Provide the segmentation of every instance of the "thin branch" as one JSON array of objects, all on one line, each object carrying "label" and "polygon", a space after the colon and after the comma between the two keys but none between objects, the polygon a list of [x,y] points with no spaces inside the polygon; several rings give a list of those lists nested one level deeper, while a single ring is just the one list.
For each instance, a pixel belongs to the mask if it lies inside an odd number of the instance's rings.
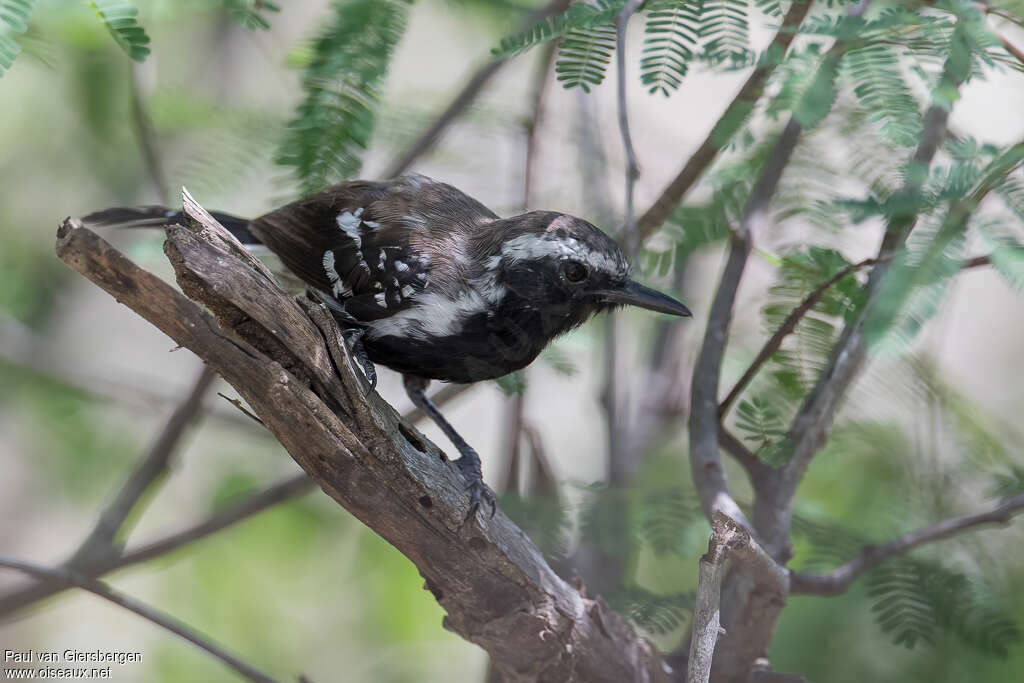
[{"label": "thin branch", "polygon": [[259,683],[275,683],[275,680],[213,642],[207,637],[182,622],[98,581],[66,568],[51,568],[30,563],[0,555],[0,566],[19,571],[41,579],[55,581],[67,586],[73,586],[92,593],[149,621],[193,644],[218,659],[245,679]]},{"label": "thin branch", "polygon": [[[750,365],[723,401],[719,404],[719,417],[723,418],[731,406],[771,356],[780,349],[785,338],[794,332],[799,322],[820,300],[827,290],[847,276],[868,266],[874,265],[886,258],[873,257],[849,265],[824,282],[820,284],[793,310],[765,343]],[[987,255],[966,259],[961,267],[965,270],[991,264]]]},{"label": "thin branch", "polygon": [[796,572],[791,573],[792,592],[796,594],[808,594],[832,596],[842,593],[862,574],[893,558],[904,554],[920,546],[949,538],[979,527],[1009,524],[1014,517],[1024,512],[1024,494],[1017,494],[990,510],[970,515],[951,518],[909,533],[885,544],[865,546],[859,555],[843,565],[824,575],[813,575]]},{"label": "thin branch", "polygon": [[847,266],[832,277],[819,285],[792,311],[764,345],[751,364],[719,406],[718,411],[721,419],[735,400],[742,392],[764,364],[780,347],[785,338],[793,332],[800,321],[820,300],[827,290],[847,276],[869,265],[877,263],[877,258],[869,258]]},{"label": "thin branch", "polygon": [[626,32],[629,20],[644,0],[629,0],[617,16],[616,23],[617,104],[618,120],[626,161],[625,176],[625,217],[623,229],[623,237],[626,247],[626,252],[631,263],[635,262],[638,248],[634,210],[634,195],[636,182],[640,173],[636,155],[633,145],[628,120],[628,104],[626,88],[627,77],[626,60]]},{"label": "thin branch", "polygon": [[544,45],[537,63],[537,68],[532,81],[530,97],[532,103],[529,114],[525,121],[526,140],[523,175],[523,210],[527,212],[533,205],[535,180],[540,138],[539,132],[545,112],[546,96],[558,45],[558,41],[551,41]]},{"label": "thin branch", "polygon": [[1024,66],[1024,51],[1017,47],[1002,34],[997,31],[993,31],[994,34],[1001,43],[1006,51],[1019,61]]},{"label": "thin branch", "polygon": [[156,134],[151,118],[143,100],[141,77],[142,64],[132,64],[131,71],[130,85],[132,120],[147,174],[160,203],[166,203],[170,197],[170,191],[156,138]]},{"label": "thin branch", "polygon": [[785,54],[797,33],[794,29],[801,24],[812,6],[813,0],[793,1],[778,30],[770,43],[768,50],[775,53],[779,58],[766,60],[753,71],[711,131],[655,202],[637,221],[638,242],[642,242],[656,230],[715,160],[720,152],[728,143],[728,139],[721,139],[721,129],[725,122],[752,108],[762,92],[764,85],[782,60],[781,56]]},{"label": "thin branch", "polygon": [[[143,381],[130,382],[126,379],[119,379],[115,368],[107,368],[94,375],[83,373],[80,364],[65,362],[66,354],[59,353],[50,339],[32,330],[10,315],[0,313],[0,362],[6,362],[43,380],[59,384],[63,389],[93,400],[120,404],[129,409],[163,411],[169,406],[178,404],[181,398],[148,388],[155,382]],[[233,411],[210,409],[204,415],[233,428],[243,428],[251,434],[265,434],[263,430],[252,430],[250,420],[243,420]]]},{"label": "thin branch", "polygon": [[[409,147],[390,164],[383,176],[389,178],[397,176],[408,170],[415,162],[435,145],[443,133],[464,111],[476,98],[491,79],[508,61],[507,59],[492,59],[477,69],[445,109],[434,121]],[[532,14],[517,31],[521,32],[528,29],[546,18],[567,8],[572,0],[552,0],[548,5]]]},{"label": "thin branch", "polygon": [[[142,544],[118,554],[108,554],[98,562],[78,572],[83,575],[96,578],[113,571],[144,562],[166,554],[242,522],[271,507],[296,499],[315,489],[315,483],[304,472],[287,478],[264,489],[227,506],[213,514],[208,518],[182,530]],[[0,596],[0,619],[62,591],[66,587],[63,583],[55,581],[40,581]],[[433,395],[432,400],[438,407],[442,407],[467,389],[471,385],[449,385]],[[413,425],[421,421],[426,417],[420,409],[414,409],[403,415],[403,421]]]},{"label": "thin branch", "polygon": [[703,343],[695,367],[691,391],[690,440],[690,458],[692,474],[706,515],[710,520],[716,512],[721,512],[739,521],[749,529],[753,528],[729,493],[724,470],[719,457],[719,425],[717,397],[722,360],[726,344],[733,306],[751,246],[751,235],[755,223],[762,220],[767,206],[796,144],[802,128],[795,118],[791,118],[770,153],[753,187],[738,228],[733,234],[726,264],[713,302]]},{"label": "thin branch", "polygon": [[149,488],[167,472],[169,463],[188,427],[201,412],[204,397],[216,377],[216,373],[204,365],[185,398],[173,412],[147,452],[139,461],[113,500],[101,514],[93,529],[66,563],[67,567],[82,570],[94,564],[103,562],[108,556],[120,554],[120,548],[116,545],[115,540],[140,500]]}]

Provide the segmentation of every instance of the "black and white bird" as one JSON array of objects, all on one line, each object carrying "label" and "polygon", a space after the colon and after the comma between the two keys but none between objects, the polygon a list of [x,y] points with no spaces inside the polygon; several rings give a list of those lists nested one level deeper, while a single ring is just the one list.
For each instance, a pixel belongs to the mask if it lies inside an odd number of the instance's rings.
[{"label": "black and white bird", "polygon": [[[370,384],[375,382],[374,362],[403,373],[406,392],[438,425],[460,452],[459,467],[468,483],[471,517],[484,500],[494,510],[494,495],[483,482],[479,457],[424,393],[430,380],[468,383],[500,377],[529,365],[552,339],[584,322],[593,315],[625,304],[679,316],[691,315],[681,302],[630,279],[630,268],[615,241],[589,222],[559,212],[535,211],[503,219],[453,186],[412,174],[382,182],[356,181],[341,183],[252,220],[213,213],[244,245],[265,245],[292,274],[319,294],[353,342],[353,354],[361,359]],[[109,209],[84,218],[98,224],[149,225],[180,223],[181,213],[160,207]]]}]

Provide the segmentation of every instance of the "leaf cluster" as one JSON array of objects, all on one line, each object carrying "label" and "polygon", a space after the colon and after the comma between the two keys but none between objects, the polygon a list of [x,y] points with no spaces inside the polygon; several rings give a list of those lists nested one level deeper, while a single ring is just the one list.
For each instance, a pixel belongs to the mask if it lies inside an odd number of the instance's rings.
[{"label": "leaf cluster", "polygon": [[332,15],[311,48],[311,58],[303,73],[302,84],[305,96],[289,125],[278,154],[278,162],[293,168],[303,190],[308,193],[355,175],[361,166],[362,156],[370,141],[376,122],[376,112],[383,84],[394,49],[403,33],[411,0],[339,0],[332,5]]}]

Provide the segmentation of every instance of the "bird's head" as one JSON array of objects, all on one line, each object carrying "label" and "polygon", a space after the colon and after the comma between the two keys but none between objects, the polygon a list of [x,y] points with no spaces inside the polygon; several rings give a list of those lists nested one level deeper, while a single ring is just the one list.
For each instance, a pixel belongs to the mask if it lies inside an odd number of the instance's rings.
[{"label": "bird's head", "polygon": [[691,316],[687,307],[675,299],[631,279],[629,266],[615,241],[589,222],[566,214],[538,211],[494,222],[487,249],[486,267],[500,285],[517,295],[525,304],[551,316],[557,327],[575,326],[595,313],[623,305],[632,305],[673,315]]}]

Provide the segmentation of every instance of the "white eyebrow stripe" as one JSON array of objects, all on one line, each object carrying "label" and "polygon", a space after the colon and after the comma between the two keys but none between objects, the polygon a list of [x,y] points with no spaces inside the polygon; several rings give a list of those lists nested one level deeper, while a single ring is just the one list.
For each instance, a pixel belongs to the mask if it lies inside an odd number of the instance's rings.
[{"label": "white eyebrow stripe", "polygon": [[571,237],[560,237],[527,233],[510,240],[503,244],[500,256],[491,257],[488,262],[488,268],[496,268],[501,259],[507,259],[512,261],[531,260],[547,257],[553,257],[561,259],[574,259],[587,264],[593,269],[616,275],[623,275],[627,272],[624,264],[604,253],[592,251],[581,242]]}]

